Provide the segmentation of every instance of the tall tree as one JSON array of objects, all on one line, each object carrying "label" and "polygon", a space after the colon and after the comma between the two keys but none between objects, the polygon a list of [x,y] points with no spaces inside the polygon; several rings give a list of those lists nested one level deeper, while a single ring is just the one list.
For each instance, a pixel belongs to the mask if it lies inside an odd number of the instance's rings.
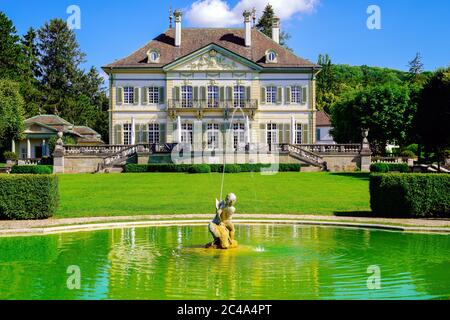
[{"label": "tall tree", "polygon": [[23,70],[23,56],[21,48],[20,39],[14,26],[11,20],[2,12],[0,12],[0,78],[6,78],[16,80],[18,80]]},{"label": "tall tree", "polygon": [[415,83],[423,83],[425,79],[424,78],[423,74],[424,70],[424,65],[422,61],[422,57],[420,53],[417,53],[413,59],[408,63],[409,71],[409,81]]},{"label": "tall tree", "polygon": [[40,68],[42,73],[41,86],[44,94],[45,112],[64,115],[64,97],[74,93],[74,84],[78,82],[80,64],[84,62],[85,54],[81,52],[74,31],[69,29],[66,22],[61,19],[54,19],[46,23],[38,31],[39,42]]},{"label": "tall tree", "polygon": [[[256,23],[256,28],[267,36],[271,38],[272,38],[272,30],[273,18],[275,17],[275,13],[273,7],[269,4],[267,4],[264,10],[262,15],[259,19],[257,25]],[[280,35],[280,44],[290,50],[291,50],[287,45],[287,41],[291,38],[290,34],[281,30]]]},{"label": "tall tree", "polygon": [[450,149],[450,137],[448,127],[450,120],[450,67],[438,70],[426,83],[420,95],[415,124],[420,142],[425,145],[427,151],[436,153],[438,160],[442,160],[445,149]]},{"label": "tall tree", "polygon": [[408,86],[393,85],[386,85],[370,86],[348,94],[335,104],[332,110],[332,124],[333,128],[332,133],[335,140],[340,143],[348,143],[346,142],[359,143],[361,140],[361,129],[365,128],[369,128],[369,138],[373,151],[380,154],[384,154],[386,146],[388,142],[397,143],[403,146],[409,143],[408,131],[410,132],[414,115],[417,107],[411,103]]},{"label": "tall tree", "polygon": [[330,113],[332,105],[336,102],[338,98],[337,94],[338,89],[336,83],[334,73],[334,69],[330,58],[328,54],[323,55],[321,53],[318,58],[318,63],[322,68],[321,72],[317,75],[317,99],[316,101],[318,110],[323,110],[327,113]]},{"label": "tall tree", "polygon": [[0,148],[4,149],[10,147],[12,139],[16,139],[20,138],[24,128],[24,122],[23,111],[24,101],[20,93],[18,84],[10,80],[0,80]]}]

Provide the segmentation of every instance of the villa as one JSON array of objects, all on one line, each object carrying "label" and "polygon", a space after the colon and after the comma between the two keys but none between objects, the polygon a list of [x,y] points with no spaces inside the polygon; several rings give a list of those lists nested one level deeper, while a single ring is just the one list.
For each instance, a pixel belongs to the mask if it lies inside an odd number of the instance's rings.
[{"label": "villa", "polygon": [[316,144],[316,134],[315,77],[320,70],[319,66],[295,55],[280,44],[280,19],[274,18],[271,39],[259,31],[251,23],[251,12],[244,12],[244,28],[182,28],[181,23],[182,16],[180,11],[175,11],[175,28],[171,27],[131,55],[107,65],[102,68],[110,77],[110,142],[119,145],[181,143],[192,145],[192,151],[217,150],[222,146],[223,133],[229,128],[232,114],[236,110],[231,127],[233,140],[232,149],[242,151],[250,145]]}]

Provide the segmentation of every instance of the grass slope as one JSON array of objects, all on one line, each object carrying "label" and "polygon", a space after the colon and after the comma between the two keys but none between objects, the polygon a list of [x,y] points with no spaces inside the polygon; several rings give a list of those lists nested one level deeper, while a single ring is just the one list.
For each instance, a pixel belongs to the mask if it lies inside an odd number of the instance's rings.
[{"label": "grass slope", "polygon": [[[173,173],[145,173],[141,174],[67,175],[60,175],[61,204],[55,218],[155,214],[188,214],[197,213],[214,214],[215,199],[220,196],[221,175],[216,173],[194,175]],[[237,195],[237,213],[298,214],[320,214],[329,215],[339,212],[354,212],[370,210],[368,184],[368,175],[361,173],[346,174],[334,173],[281,173],[271,176],[264,176],[257,173],[225,174],[224,193],[233,192]]]}]

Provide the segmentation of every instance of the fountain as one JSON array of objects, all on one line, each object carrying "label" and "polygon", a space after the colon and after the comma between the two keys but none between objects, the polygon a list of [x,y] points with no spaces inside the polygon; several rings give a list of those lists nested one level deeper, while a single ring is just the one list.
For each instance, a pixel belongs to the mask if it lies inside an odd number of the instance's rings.
[{"label": "fountain", "polygon": [[220,201],[216,199],[216,214],[214,219],[210,223],[208,228],[213,237],[213,242],[207,244],[205,248],[223,249],[227,249],[236,248],[238,244],[236,240],[234,239],[235,229],[231,219],[233,214],[235,213],[235,209],[234,205],[237,199],[235,194],[231,193],[226,196],[225,200]]}]

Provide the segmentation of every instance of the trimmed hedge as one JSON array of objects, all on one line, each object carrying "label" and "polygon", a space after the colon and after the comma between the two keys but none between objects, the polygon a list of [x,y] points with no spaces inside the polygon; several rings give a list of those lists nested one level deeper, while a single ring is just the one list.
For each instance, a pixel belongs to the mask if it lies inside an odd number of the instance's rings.
[{"label": "trimmed hedge", "polygon": [[191,165],[188,170],[189,173],[193,174],[206,173],[210,173],[211,171],[211,169],[209,165],[205,164],[199,164],[197,165]]},{"label": "trimmed hedge", "polygon": [[56,212],[59,204],[58,179],[56,175],[1,175],[0,180],[0,219],[26,220],[33,219],[42,219],[50,217]]},{"label": "trimmed hedge", "polygon": [[390,216],[429,217],[450,217],[450,175],[442,174],[406,174],[391,173],[387,174],[372,174],[370,177],[370,202],[373,213],[377,215]]},{"label": "trimmed hedge", "polygon": [[380,173],[395,172],[407,173],[411,172],[409,166],[405,163],[375,163],[370,166],[370,170],[371,172]]},{"label": "trimmed hedge", "polygon": [[[197,169],[190,169],[191,167],[202,166],[207,166],[211,169],[207,172],[215,172],[222,173],[224,168],[222,164],[197,164],[193,165],[185,164],[140,164],[142,165],[134,164],[127,164],[125,167],[125,172],[128,173],[159,172],[166,172],[187,173]],[[225,172],[228,173],[251,172],[258,172],[265,168],[268,169],[272,166],[269,164],[227,164],[225,167]],[[284,163],[278,165],[278,171],[283,172],[298,172],[302,169],[300,164],[282,164]],[[199,169],[201,171],[207,169]]]},{"label": "trimmed hedge", "polygon": [[53,166],[49,165],[28,165],[30,166],[24,165],[17,165],[12,167],[11,172],[13,174],[52,174],[53,172]]}]

